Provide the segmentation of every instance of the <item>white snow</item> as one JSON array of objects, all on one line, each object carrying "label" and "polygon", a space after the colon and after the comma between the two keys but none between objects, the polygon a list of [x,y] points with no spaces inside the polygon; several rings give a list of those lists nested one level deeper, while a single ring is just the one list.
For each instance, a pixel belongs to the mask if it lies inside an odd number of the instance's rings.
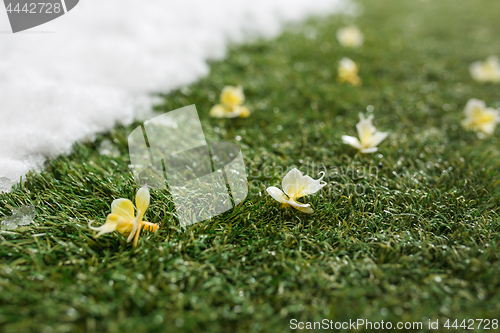
[{"label": "white snow", "polygon": [[346,0],[90,0],[82,0],[74,9],[58,19],[30,30],[16,34],[11,33],[6,12],[0,6],[0,191],[9,191],[13,185],[30,170],[40,171],[46,158],[68,153],[73,143],[110,129],[117,123],[129,124],[133,119],[146,117],[151,105],[150,92],[166,92],[194,82],[209,72],[206,60],[223,58],[228,42],[238,43],[255,36],[273,37],[278,34],[284,23],[298,21],[314,14],[328,14],[351,8]]}]

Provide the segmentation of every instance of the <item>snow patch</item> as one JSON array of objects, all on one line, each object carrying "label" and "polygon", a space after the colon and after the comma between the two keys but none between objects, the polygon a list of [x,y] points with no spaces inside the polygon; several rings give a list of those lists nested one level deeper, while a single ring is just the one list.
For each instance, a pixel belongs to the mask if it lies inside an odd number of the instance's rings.
[{"label": "snow patch", "polygon": [[271,38],[279,33],[285,23],[298,21],[314,14],[327,14],[352,9],[347,0],[150,0],[108,0],[94,1],[82,1],[69,13],[37,28],[11,35],[6,12],[0,9],[0,191],[8,191],[30,170],[40,171],[46,158],[68,153],[73,143],[110,129],[117,123],[130,124],[134,119],[147,117],[152,102],[149,93],[170,91],[192,83],[209,73],[207,60],[223,58],[228,42],[238,43],[255,36]]}]

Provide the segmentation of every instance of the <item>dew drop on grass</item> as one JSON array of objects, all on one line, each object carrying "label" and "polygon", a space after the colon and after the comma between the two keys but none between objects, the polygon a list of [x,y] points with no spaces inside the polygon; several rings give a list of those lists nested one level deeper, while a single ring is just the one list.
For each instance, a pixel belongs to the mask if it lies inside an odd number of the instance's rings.
[{"label": "dew drop on grass", "polygon": [[399,316],[403,314],[403,309],[401,307],[397,306],[398,307],[395,307],[393,311],[394,311],[395,314]]},{"label": "dew drop on grass", "polygon": [[160,315],[156,315],[154,318],[154,323],[158,325],[163,323],[164,320],[162,316]]},{"label": "dew drop on grass", "polygon": [[175,321],[175,325],[178,327],[182,327],[184,324],[184,320],[181,318],[177,318]]}]

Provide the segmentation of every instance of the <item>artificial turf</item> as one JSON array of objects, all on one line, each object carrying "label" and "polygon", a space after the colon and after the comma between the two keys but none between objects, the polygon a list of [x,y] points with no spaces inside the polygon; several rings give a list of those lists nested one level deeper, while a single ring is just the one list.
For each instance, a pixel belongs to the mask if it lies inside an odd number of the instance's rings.
[{"label": "artificial turf", "polygon": [[[483,140],[461,128],[462,109],[469,98],[480,98],[492,107],[500,107],[498,85],[474,83],[468,72],[469,63],[500,52],[499,1],[489,0],[459,1],[360,0],[362,11],[358,17],[340,16],[320,17],[290,28],[272,41],[262,40],[231,47],[225,60],[211,64],[211,73],[196,84],[165,95],[155,110],[159,113],[196,103],[208,141],[238,142],[244,154],[250,183],[248,198],[234,210],[183,230],[173,215],[173,204],[166,191],[153,191],[146,219],[162,226],[157,234],[143,232],[135,249],[118,232],[95,239],[87,224],[91,219],[103,224],[113,198],[133,198],[138,188],[128,167],[127,134],[140,123],[125,127],[117,125],[111,132],[99,135],[95,141],[75,144],[71,154],[50,160],[41,174],[32,173],[10,193],[0,193],[0,212],[6,216],[19,205],[34,204],[37,214],[34,225],[0,233],[0,330],[4,332],[258,332],[290,332],[290,319],[305,322],[326,319],[340,322],[359,319],[390,322],[424,322],[440,320],[440,331],[460,331],[464,328],[442,328],[446,319],[500,319],[499,207],[500,203],[500,142],[496,136]],[[267,186],[280,186],[283,175],[294,165],[313,177],[326,168],[328,186],[320,193],[304,198],[316,211],[309,216],[290,208],[284,209],[265,192]],[[375,127],[391,133],[375,154],[358,155],[354,149],[341,143],[342,134],[354,135],[359,112],[375,114]],[[243,85],[252,115],[245,119],[211,119],[207,113],[225,84]],[[365,33],[365,44],[359,51],[340,47],[334,36],[337,28],[354,22]],[[344,55],[359,63],[363,84],[360,88],[336,82],[337,64]],[[98,146],[108,138],[121,153],[118,157],[100,156]]]}]

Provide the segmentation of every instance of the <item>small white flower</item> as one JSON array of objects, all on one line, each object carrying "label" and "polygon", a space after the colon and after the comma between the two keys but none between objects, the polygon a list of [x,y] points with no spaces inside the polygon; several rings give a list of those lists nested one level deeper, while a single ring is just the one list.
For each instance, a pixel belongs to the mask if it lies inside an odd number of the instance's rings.
[{"label": "small white flower", "polygon": [[500,61],[498,57],[493,55],[488,57],[485,61],[477,61],[471,64],[469,70],[471,75],[473,79],[479,82],[487,82],[500,83]]},{"label": "small white flower", "polygon": [[465,107],[464,111],[466,118],[462,122],[462,124],[466,129],[478,131],[479,136],[486,135],[492,135],[494,132],[496,124],[500,122],[500,111],[492,108],[487,108],[485,102],[477,99],[470,99],[467,103]]},{"label": "small white flower", "polygon": [[357,48],[362,46],[364,41],[364,36],[360,30],[355,26],[351,26],[347,27],[341,28],[337,31],[336,36],[341,46],[346,47]]},{"label": "small white flower", "polygon": [[377,146],[388,136],[388,132],[380,132],[372,125],[372,121],[374,116],[373,114],[366,118],[360,112],[360,122],[356,126],[359,135],[359,139],[355,137],[344,135],[343,134],[342,139],[343,143],[348,144],[357,149],[362,153],[372,153],[378,150]]},{"label": "small white flower", "polygon": [[324,172],[320,172],[321,178],[316,180],[313,179],[309,176],[303,176],[301,172],[298,169],[294,168],[282,179],[282,185],[283,191],[276,187],[268,187],[267,190],[268,194],[272,196],[276,200],[281,203],[283,203],[283,207],[291,206],[302,212],[310,214],[315,211],[310,206],[310,204],[303,204],[297,201],[297,199],[307,195],[312,194],[318,191],[328,184],[322,180],[324,176]]},{"label": "small white flower", "polygon": [[348,82],[355,86],[359,86],[361,84],[361,80],[358,75],[359,68],[355,62],[348,58],[344,56],[340,61],[338,69],[338,80],[341,82]]}]

